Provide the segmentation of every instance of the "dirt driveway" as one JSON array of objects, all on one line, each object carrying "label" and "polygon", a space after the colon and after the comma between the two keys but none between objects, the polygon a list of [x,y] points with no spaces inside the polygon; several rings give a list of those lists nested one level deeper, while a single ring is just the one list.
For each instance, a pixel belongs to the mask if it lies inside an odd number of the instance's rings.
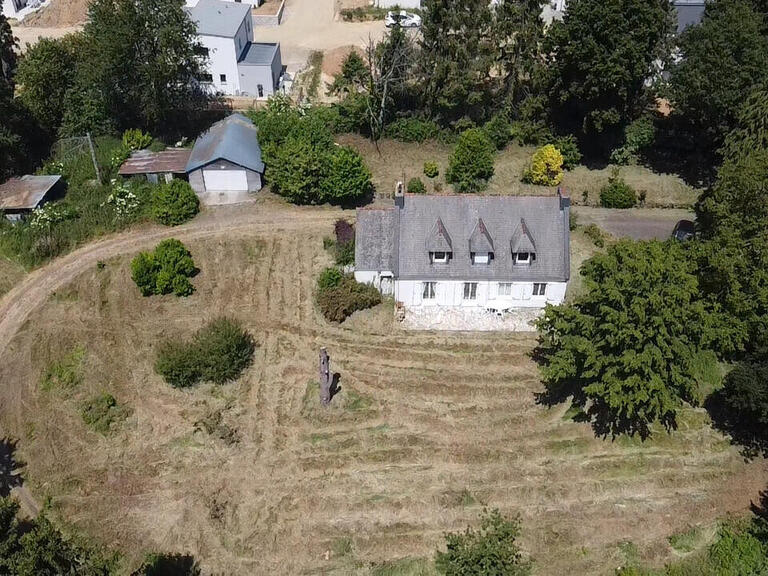
[{"label": "dirt driveway", "polygon": [[628,237],[636,240],[667,239],[671,234],[676,222],[682,219],[694,219],[694,215],[690,210],[680,209],[645,209],[641,208],[626,210],[579,206],[573,209],[580,225],[595,224],[615,237]]},{"label": "dirt driveway", "polygon": [[287,0],[282,24],[276,28],[256,28],[254,33],[256,42],[280,42],[283,64],[288,66],[289,72],[293,73],[304,66],[308,55],[312,50],[326,51],[349,45],[365,46],[370,38],[377,40],[381,38],[385,30],[383,21],[351,23],[334,20],[334,0]]}]

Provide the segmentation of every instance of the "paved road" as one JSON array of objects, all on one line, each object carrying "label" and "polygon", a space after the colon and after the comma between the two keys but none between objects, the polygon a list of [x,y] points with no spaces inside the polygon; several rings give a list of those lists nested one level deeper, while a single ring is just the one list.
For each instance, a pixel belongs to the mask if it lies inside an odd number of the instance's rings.
[{"label": "paved road", "polygon": [[681,209],[645,209],[641,208],[626,210],[576,206],[572,209],[577,217],[578,223],[584,225],[595,224],[612,235],[618,237],[627,237],[637,240],[664,239],[669,238],[677,221],[681,219],[694,219],[693,211]]}]

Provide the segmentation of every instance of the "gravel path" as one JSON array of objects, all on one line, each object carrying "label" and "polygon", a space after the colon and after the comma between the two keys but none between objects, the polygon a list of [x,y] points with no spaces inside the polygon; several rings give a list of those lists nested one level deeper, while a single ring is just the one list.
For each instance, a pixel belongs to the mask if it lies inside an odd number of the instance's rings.
[{"label": "gravel path", "polygon": [[577,218],[578,224],[583,225],[595,224],[612,235],[618,237],[628,237],[636,240],[665,239],[670,236],[675,225],[680,219],[696,219],[692,211],[683,209],[648,209],[640,208],[627,210],[577,206],[572,209]]}]

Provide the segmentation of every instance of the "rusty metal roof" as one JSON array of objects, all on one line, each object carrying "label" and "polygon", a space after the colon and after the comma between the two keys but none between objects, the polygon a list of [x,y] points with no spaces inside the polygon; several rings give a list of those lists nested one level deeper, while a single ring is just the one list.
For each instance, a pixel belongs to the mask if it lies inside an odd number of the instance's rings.
[{"label": "rusty metal roof", "polygon": [[0,185],[0,210],[22,210],[26,209],[30,210],[36,208],[40,204],[47,194],[61,179],[61,175],[48,175],[44,176],[26,175],[25,176],[12,178],[4,183]]},{"label": "rusty metal roof", "polygon": [[133,153],[130,158],[126,160],[120,168],[118,173],[121,175],[131,175],[157,173],[186,173],[185,169],[191,153],[191,149],[174,148],[170,148],[159,152],[152,152],[148,150],[141,150]]}]

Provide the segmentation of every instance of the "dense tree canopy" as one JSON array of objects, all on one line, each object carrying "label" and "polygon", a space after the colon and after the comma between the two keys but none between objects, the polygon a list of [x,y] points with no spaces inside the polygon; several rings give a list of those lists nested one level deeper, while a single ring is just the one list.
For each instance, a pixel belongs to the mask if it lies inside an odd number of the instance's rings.
[{"label": "dense tree canopy", "polygon": [[618,142],[624,127],[637,117],[647,103],[645,83],[653,74],[654,61],[666,58],[672,26],[672,6],[668,0],[573,0],[568,2],[563,21],[553,23],[546,40],[548,59],[548,94],[552,109],[552,118],[562,131],[575,133],[588,137],[590,146],[603,148],[606,153]]},{"label": "dense tree canopy", "polygon": [[541,358],[548,399],[558,401],[573,395],[575,404],[585,406],[598,434],[638,433],[643,437],[649,435],[651,423],[659,422],[668,428],[675,428],[677,412],[683,402],[698,402],[694,360],[700,349],[719,341],[721,334],[717,323],[700,298],[694,263],[678,243],[638,242],[623,240],[585,262],[581,272],[588,290],[571,305],[549,308],[539,322]]},{"label": "dense tree canopy", "polygon": [[700,155],[702,163],[711,165],[714,161],[715,152],[721,147],[727,134],[737,127],[740,107],[753,88],[768,79],[768,40],[763,31],[764,26],[763,17],[752,9],[748,3],[741,0],[716,0],[706,4],[701,25],[688,27],[679,40],[681,60],[671,69],[670,92],[673,108],[673,118],[679,127],[678,139],[683,139],[689,148]]}]

